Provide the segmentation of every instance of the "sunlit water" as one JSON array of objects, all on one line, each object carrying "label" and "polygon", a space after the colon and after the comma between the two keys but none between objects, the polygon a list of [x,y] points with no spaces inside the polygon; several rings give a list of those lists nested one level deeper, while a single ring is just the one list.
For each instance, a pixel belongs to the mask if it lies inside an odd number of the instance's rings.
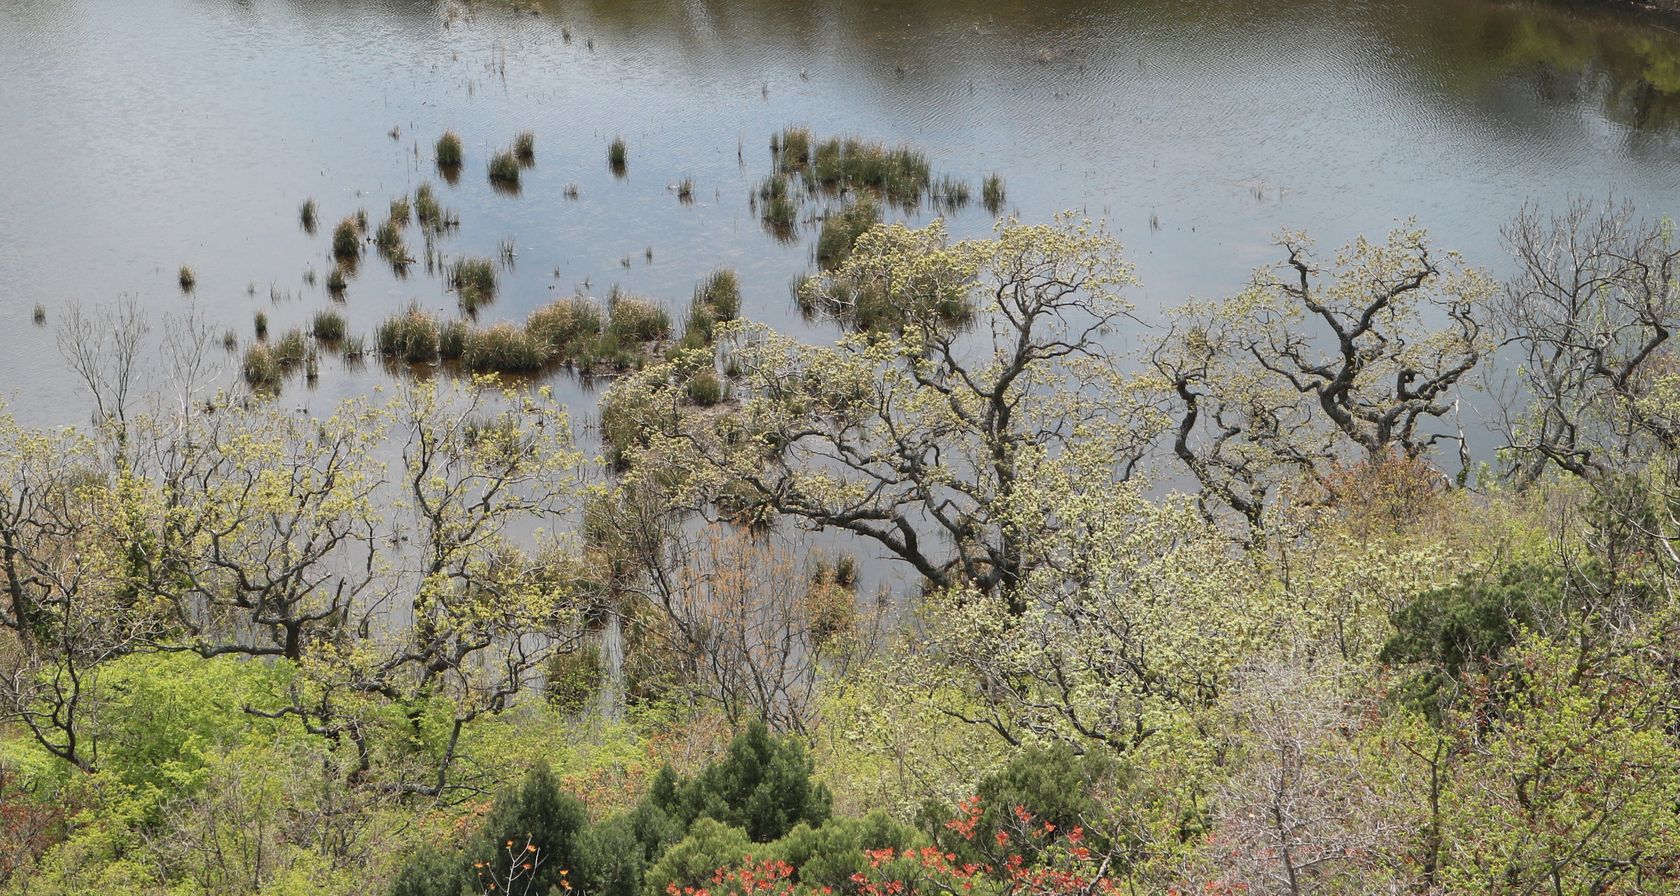
[{"label": "sunlit water", "polygon": [[[439,244],[445,255],[493,255],[500,240],[514,238],[518,261],[481,321],[516,320],[557,295],[622,287],[663,301],[679,321],[695,281],[719,265],[742,274],[746,315],[821,340],[832,327],[800,320],[788,283],[811,267],[812,228],[790,245],[766,235],[747,203],[752,184],[769,172],[769,135],[790,124],[922,148],[939,176],[1006,178],[1009,211],[1035,221],[1067,208],[1105,219],[1126,243],[1144,285],[1133,294],[1145,317],[1188,298],[1228,295],[1274,253],[1268,241],[1281,228],[1309,229],[1326,247],[1413,215],[1475,264],[1505,268],[1497,231],[1527,199],[1557,206],[1571,193],[1626,195],[1652,215],[1674,210],[1680,190],[1680,38],[1662,22],[1542,5],[1445,0],[1225,2],[655,2],[548,3],[535,15],[492,4],[175,0],[3,1],[0,23],[0,394],[29,423],[82,423],[89,408],[51,337],[70,302],[95,310],[131,296],[160,330],[191,303],[246,344],[258,309],[279,333],[331,304],[325,289],[331,223],[361,207],[377,222],[390,200],[431,179],[463,225]],[[369,254],[342,305],[357,333],[411,302],[454,315],[455,297],[421,267],[403,281]],[[317,411],[387,378],[377,362],[357,371],[328,356],[314,388],[294,377],[279,401]],[[523,128],[536,132],[537,161],[516,198],[491,190],[484,165]],[[447,127],[464,136],[468,156],[458,186],[443,186],[432,167],[432,141]],[[993,219],[976,204],[950,218],[958,234],[984,233]],[[615,179],[605,161],[614,134],[629,142],[629,176]],[[593,393],[558,373],[551,379],[587,419]],[[309,196],[321,206],[318,235],[301,232],[296,209]],[[697,202],[681,205],[671,187],[686,175],[695,181]],[[181,264],[198,273],[191,300],[175,284]],[[225,382],[237,377],[237,357],[216,347]]]}]

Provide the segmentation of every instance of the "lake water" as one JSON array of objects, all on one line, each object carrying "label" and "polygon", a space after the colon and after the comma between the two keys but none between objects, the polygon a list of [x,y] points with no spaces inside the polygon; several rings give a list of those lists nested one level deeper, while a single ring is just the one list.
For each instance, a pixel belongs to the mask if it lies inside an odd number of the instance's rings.
[{"label": "lake water", "polygon": [[[518,260],[482,321],[515,320],[557,295],[622,287],[663,301],[678,319],[696,280],[720,265],[741,273],[745,315],[822,340],[833,328],[800,320],[787,285],[811,266],[812,229],[788,245],[765,233],[747,202],[752,185],[770,171],[769,136],[789,125],[922,148],[940,177],[1004,176],[1009,210],[1030,221],[1077,208],[1118,230],[1145,284],[1134,296],[1146,315],[1187,299],[1233,293],[1255,266],[1276,258],[1268,239],[1280,228],[1307,228],[1327,247],[1412,214],[1473,263],[1505,269],[1497,231],[1527,199],[1559,205],[1572,193],[1626,195],[1652,215],[1675,211],[1680,194],[1680,36],[1665,21],[1552,5],[1468,0],[1121,2],[785,2],[778,0],[551,2],[531,11],[497,4],[227,0],[0,0],[0,394],[29,423],[82,423],[88,408],[51,338],[69,302],[94,310],[132,297],[158,326],[193,303],[216,326],[247,340],[258,309],[279,332],[332,304],[324,288],[330,225],[361,207],[379,220],[390,200],[432,180],[463,226],[438,244],[444,254],[493,255],[502,239],[515,240]],[[411,302],[453,315],[455,297],[421,267],[402,280],[370,256],[350,284],[342,309],[358,333]],[[357,371],[328,358],[316,387],[292,380],[280,401],[318,410],[385,378],[377,363]],[[535,131],[537,160],[517,198],[490,189],[486,159],[524,129]],[[459,184],[445,187],[434,172],[431,144],[446,127],[463,135],[467,158]],[[993,219],[976,204],[950,218],[956,233],[982,234]],[[628,176],[615,179],[605,160],[614,135],[628,141]],[[298,227],[298,204],[313,196],[323,227],[312,237]],[[590,393],[560,373],[554,382],[585,412]],[[198,274],[190,301],[175,283],[181,264]],[[671,185],[691,176],[697,202],[680,204]],[[215,350],[230,383],[238,356]]]}]

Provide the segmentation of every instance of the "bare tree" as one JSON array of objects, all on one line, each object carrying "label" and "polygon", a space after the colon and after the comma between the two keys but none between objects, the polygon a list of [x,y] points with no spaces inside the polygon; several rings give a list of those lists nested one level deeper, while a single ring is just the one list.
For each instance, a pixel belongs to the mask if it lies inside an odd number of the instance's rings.
[{"label": "bare tree", "polygon": [[1379,798],[1361,764],[1355,739],[1363,712],[1359,704],[1344,694],[1335,669],[1315,665],[1301,656],[1250,664],[1223,701],[1234,725],[1235,764],[1215,798],[1214,857],[1229,882],[1259,896],[1323,893],[1406,893],[1401,852],[1404,836],[1410,833],[1409,819]]},{"label": "bare tree", "polygon": [[131,411],[130,402],[143,374],[141,351],[149,326],[137,303],[130,297],[119,302],[114,310],[98,316],[86,315],[79,305],[71,304],[57,332],[58,346],[71,368],[87,387],[94,405],[94,421],[102,426],[113,422],[120,428],[125,424]]},{"label": "bare tree", "polygon": [[1576,198],[1563,214],[1548,216],[1529,204],[1502,233],[1522,269],[1506,287],[1498,309],[1510,343],[1522,349],[1522,362],[1515,368],[1522,388],[1522,404],[1505,419],[1504,434],[1515,461],[1519,482],[1530,483],[1550,465],[1592,479],[1641,465],[1651,446],[1673,447],[1680,442],[1680,421],[1660,402],[1650,400],[1675,371],[1670,340],[1680,316],[1680,245],[1676,244],[1672,224],[1637,220],[1631,204]]}]

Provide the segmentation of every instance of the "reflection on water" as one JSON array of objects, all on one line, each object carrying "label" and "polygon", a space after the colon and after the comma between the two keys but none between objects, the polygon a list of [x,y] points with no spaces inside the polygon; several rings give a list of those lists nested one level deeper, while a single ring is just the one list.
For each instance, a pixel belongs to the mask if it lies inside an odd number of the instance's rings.
[{"label": "reflection on water", "polygon": [[[820,339],[833,328],[800,320],[787,284],[812,266],[810,227],[786,245],[765,234],[748,196],[769,167],[768,138],[788,125],[919,147],[937,175],[964,179],[975,191],[988,171],[1006,178],[1008,211],[1036,220],[1068,207],[1110,220],[1139,266],[1142,310],[1230,292],[1269,254],[1268,235],[1283,227],[1308,228],[1329,245],[1412,214],[1477,264],[1501,265],[1497,229],[1527,198],[1555,204],[1572,192],[1628,194],[1653,214],[1673,210],[1680,185],[1680,37],[1665,22],[1547,4],[1466,0],[1129,2],[942,0],[844,2],[595,0],[543,3],[537,15],[504,6],[378,2],[0,2],[0,385],[29,422],[79,422],[86,412],[52,344],[51,328],[72,300],[99,306],[132,295],[155,319],[187,309],[176,272],[194,267],[198,311],[245,344],[259,309],[283,333],[332,303],[326,287],[330,225],[362,208],[377,219],[391,200],[429,182],[462,225],[434,237],[441,257],[492,256],[510,238],[518,257],[480,321],[518,320],[556,296],[621,287],[662,300],[678,320],[695,282],[719,265],[741,272],[745,314]],[[436,271],[365,263],[346,286],[342,311],[357,334],[410,303],[453,316],[457,304]],[[309,410],[380,384],[384,367],[326,361],[315,387],[294,381],[280,400]],[[497,192],[486,175],[489,158],[527,128],[536,134],[536,165],[521,172],[519,193]],[[467,160],[453,185],[437,176],[430,145],[446,127],[463,135]],[[957,234],[983,233],[992,217],[976,202],[950,217]],[[321,233],[302,232],[297,208],[308,197],[320,203]],[[554,375],[576,405],[593,404],[592,386]],[[615,136],[629,145],[622,178],[605,163]],[[37,302],[48,312],[44,326],[29,322]]]}]

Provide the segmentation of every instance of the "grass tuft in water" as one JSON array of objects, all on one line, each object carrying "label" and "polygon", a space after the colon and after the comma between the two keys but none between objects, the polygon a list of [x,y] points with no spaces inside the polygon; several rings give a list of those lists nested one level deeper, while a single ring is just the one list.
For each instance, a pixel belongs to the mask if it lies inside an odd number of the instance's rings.
[{"label": "grass tuft in water", "polygon": [[377,349],[386,357],[410,363],[432,362],[439,354],[439,329],[436,319],[418,307],[411,306],[408,310],[395,314],[381,323],[376,335]]},{"label": "grass tuft in water", "polygon": [[552,357],[574,362],[591,352],[591,346],[604,327],[605,317],[596,303],[582,296],[561,298],[532,312],[526,322],[526,331],[545,348]]},{"label": "grass tuft in water", "polygon": [[32,317],[33,324],[39,325],[44,325],[46,318],[46,310],[44,305],[38,303],[33,306]]},{"label": "grass tuft in water", "polygon": [[181,291],[185,293],[190,293],[194,288],[196,284],[196,275],[191,267],[184,265],[180,267],[178,274],[178,280]]},{"label": "grass tuft in water", "polygon": [[261,311],[257,311],[254,316],[254,332],[256,339],[260,341],[266,340],[268,333],[268,319],[266,313]]},{"label": "grass tuft in water", "polygon": [[694,183],[691,177],[685,177],[677,183],[676,190],[677,196],[680,201],[685,204],[693,202]]},{"label": "grass tuft in water", "polygon": [[458,169],[463,163],[464,156],[462,142],[459,136],[452,131],[446,130],[438,139],[435,146],[435,157],[437,166],[441,169]]},{"label": "grass tuft in water", "polygon": [[970,189],[967,182],[947,176],[940,178],[933,190],[933,194],[937,202],[948,210],[953,211],[959,210],[967,206],[971,198]]},{"label": "grass tuft in water", "polygon": [[493,156],[489,164],[488,173],[490,181],[494,184],[503,187],[517,188],[519,184],[520,166],[512,150],[500,152]]},{"label": "grass tuft in water", "polygon": [[308,198],[300,205],[299,216],[300,224],[307,234],[313,236],[317,227],[317,208],[314,198]]},{"label": "grass tuft in water", "polygon": [[391,200],[387,221],[401,227],[406,227],[409,222],[411,211],[411,205],[409,199],[405,196]]},{"label": "grass tuft in water", "polygon": [[448,281],[450,288],[456,291],[461,308],[470,314],[494,299],[497,285],[497,277],[494,264],[489,258],[461,258],[448,270]]},{"label": "grass tuft in water", "polygon": [[534,135],[532,131],[527,130],[519,133],[515,138],[513,152],[519,163],[524,166],[534,165]]},{"label": "grass tuft in water", "polygon": [[627,170],[627,145],[622,137],[615,137],[609,146],[608,155],[609,167],[616,176],[624,176]]},{"label": "grass tuft in water", "polygon": [[664,309],[652,301],[622,293],[615,289],[609,299],[609,315],[607,334],[628,342],[648,342],[663,338],[669,334],[670,326],[669,316]]},{"label": "grass tuft in water", "polygon": [[335,228],[333,236],[332,249],[334,257],[341,262],[352,262],[360,257],[361,243],[356,217],[346,217]]},{"label": "grass tuft in water", "polygon": [[313,317],[311,325],[311,332],[317,340],[332,343],[339,342],[345,338],[347,331],[347,323],[343,315],[336,311],[328,309],[317,312]]},{"label": "grass tuft in water", "polygon": [[381,223],[375,234],[375,245],[380,255],[395,265],[405,265],[409,261],[407,249],[400,226],[394,221],[388,220]]},{"label": "grass tuft in water", "polygon": [[863,196],[846,205],[837,212],[832,212],[824,217],[816,245],[816,257],[819,267],[825,270],[834,270],[840,267],[850,255],[856,241],[860,235],[882,220],[881,209],[878,203],[871,198]]},{"label": "grass tuft in water", "polygon": [[476,372],[501,372],[524,373],[539,370],[548,362],[549,354],[545,346],[521,327],[503,322],[480,331],[470,332],[465,339],[461,360],[464,366]]},{"label": "grass tuft in water", "polygon": [[439,333],[439,354],[445,360],[453,361],[461,358],[465,350],[466,343],[470,335],[470,330],[464,321],[457,319],[452,319],[443,325]]},{"label": "grass tuft in water", "polygon": [[691,349],[704,347],[712,343],[714,326],[721,322],[732,320],[738,316],[740,304],[739,282],[735,273],[727,269],[720,269],[712,274],[695,289],[683,330],[682,347]]},{"label": "grass tuft in water", "polygon": [[335,266],[327,277],[326,286],[329,294],[335,298],[341,298],[347,287],[347,279],[343,266]]},{"label": "grass tuft in water", "polygon": [[455,212],[442,206],[438,200],[431,184],[423,182],[416,190],[414,204],[416,218],[423,227],[434,234],[459,226],[459,220]]},{"label": "grass tuft in water", "polygon": [[814,149],[809,177],[820,187],[831,192],[849,187],[872,189],[897,205],[913,207],[930,188],[930,167],[924,154],[908,146],[892,148],[851,138],[832,138],[823,142]]},{"label": "grass tuft in water", "polygon": [[760,182],[757,193],[762,224],[776,237],[783,240],[792,239],[796,234],[799,209],[797,201],[790,192],[787,179],[779,175],[773,175]]},{"label": "grass tuft in water", "polygon": [[811,162],[812,135],[806,127],[790,127],[783,130],[779,139],[772,137],[772,150],[776,158],[777,170],[783,173],[805,172]]},{"label": "grass tuft in water", "polygon": [[284,374],[282,366],[267,345],[259,344],[249,347],[244,356],[241,370],[243,378],[252,391],[258,395],[271,396],[279,394]]},{"label": "grass tuft in water", "polygon": [[271,350],[274,358],[281,366],[283,370],[289,371],[303,362],[308,351],[308,343],[302,330],[294,328],[288,331],[273,345]]},{"label": "grass tuft in water", "polygon": [[985,177],[982,184],[982,203],[989,213],[995,216],[999,214],[1004,204],[1006,194],[1004,182],[1000,174],[993,172]]}]

